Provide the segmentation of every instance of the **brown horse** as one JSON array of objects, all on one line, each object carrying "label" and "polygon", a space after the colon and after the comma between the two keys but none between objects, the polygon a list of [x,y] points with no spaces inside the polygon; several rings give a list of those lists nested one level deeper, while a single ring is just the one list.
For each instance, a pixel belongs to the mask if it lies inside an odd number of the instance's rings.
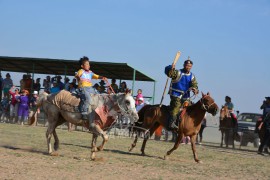
[{"label": "brown horse", "polygon": [[[180,142],[184,136],[189,136],[191,139],[191,145],[195,161],[200,162],[197,155],[195,145],[196,136],[200,129],[202,121],[204,117],[206,112],[210,113],[215,116],[218,110],[218,107],[212,98],[209,93],[205,94],[202,93],[202,98],[196,103],[186,108],[185,113],[182,113],[181,118],[181,122],[178,126],[178,130],[176,131],[178,135],[173,148],[167,152],[163,159],[165,159],[175,150],[179,147]],[[167,106],[163,106],[159,107],[159,105],[154,105],[152,106],[146,106],[139,111],[139,119],[137,123],[141,123],[141,129],[147,129],[147,133],[145,134],[144,139],[141,149],[142,155],[145,155],[145,148],[148,138],[152,136],[155,130],[161,125],[167,129],[168,129],[168,125],[169,111]],[[130,151],[136,146],[137,139],[136,138],[131,146]]]},{"label": "brown horse", "polygon": [[[221,138],[221,142],[220,146],[223,147],[223,142],[225,141],[226,148],[228,148],[229,143],[231,140],[233,148],[235,148],[234,143],[234,139],[235,133],[234,128],[235,130],[235,126],[234,124],[227,106],[222,106],[222,108],[220,110],[220,124]],[[225,135],[225,139],[224,138]]]}]

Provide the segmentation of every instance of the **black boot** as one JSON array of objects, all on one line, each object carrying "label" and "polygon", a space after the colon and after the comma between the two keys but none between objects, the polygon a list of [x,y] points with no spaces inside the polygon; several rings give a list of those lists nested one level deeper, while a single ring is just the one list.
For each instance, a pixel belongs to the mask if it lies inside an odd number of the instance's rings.
[{"label": "black boot", "polygon": [[88,120],[89,119],[87,114],[82,114],[82,120]]},{"label": "black boot", "polygon": [[170,121],[169,128],[171,130],[177,130],[178,128],[177,124],[176,126],[176,121],[171,118],[170,117]]}]

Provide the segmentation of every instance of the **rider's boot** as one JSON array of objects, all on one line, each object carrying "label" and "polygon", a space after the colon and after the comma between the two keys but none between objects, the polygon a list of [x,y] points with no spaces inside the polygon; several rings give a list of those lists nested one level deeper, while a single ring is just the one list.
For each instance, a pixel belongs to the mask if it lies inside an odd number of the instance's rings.
[{"label": "rider's boot", "polygon": [[88,120],[89,118],[88,119],[88,114],[82,113],[82,120]]},{"label": "rider's boot", "polygon": [[169,129],[172,130],[177,130],[178,128],[178,126],[176,124],[176,120],[173,119],[175,118],[170,118],[169,122],[170,120],[169,125]]}]

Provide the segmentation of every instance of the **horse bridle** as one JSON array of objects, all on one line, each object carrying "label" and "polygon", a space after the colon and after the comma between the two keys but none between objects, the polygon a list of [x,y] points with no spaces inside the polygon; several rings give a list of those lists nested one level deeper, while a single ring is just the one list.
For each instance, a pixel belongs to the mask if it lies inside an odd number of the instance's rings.
[{"label": "horse bridle", "polygon": [[204,102],[202,100],[206,97],[202,97],[204,98],[200,98],[202,99],[200,100],[202,105],[201,106],[203,110],[208,111],[210,107],[214,104],[215,104],[214,100],[213,103],[209,105],[204,104]]},{"label": "horse bridle", "polygon": [[132,112],[135,108],[129,108],[125,103],[125,106],[123,107],[119,104],[119,100],[117,98],[117,105],[120,110],[121,113],[124,112],[124,114],[128,114]]}]

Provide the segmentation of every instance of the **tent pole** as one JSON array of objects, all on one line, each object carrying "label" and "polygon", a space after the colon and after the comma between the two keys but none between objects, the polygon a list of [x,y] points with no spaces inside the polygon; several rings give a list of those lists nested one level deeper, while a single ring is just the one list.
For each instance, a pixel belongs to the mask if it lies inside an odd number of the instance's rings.
[{"label": "tent pole", "polygon": [[34,77],[35,67],[35,63],[33,63],[32,68],[32,77],[31,90],[29,91],[32,91],[28,93],[34,92],[33,91],[33,86],[35,82]]},{"label": "tent pole", "polygon": [[156,81],[154,81],[154,86],[152,98],[152,104],[154,104],[155,96],[156,85]]},{"label": "tent pole", "polygon": [[132,97],[134,93],[134,87],[136,75],[136,70],[134,69],[133,73],[133,77],[132,90]]}]

